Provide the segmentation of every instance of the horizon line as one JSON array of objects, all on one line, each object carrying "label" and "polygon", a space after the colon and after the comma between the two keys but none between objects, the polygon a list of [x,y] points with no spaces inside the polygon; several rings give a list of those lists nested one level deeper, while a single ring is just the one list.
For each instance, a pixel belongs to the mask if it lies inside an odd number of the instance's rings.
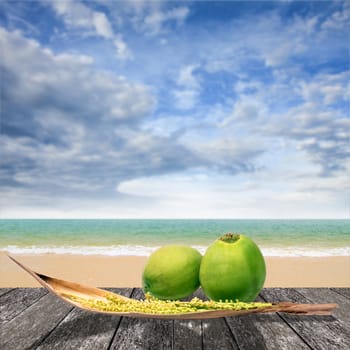
[{"label": "horizon line", "polygon": [[241,218],[235,217],[236,218],[224,217],[165,217],[0,217],[0,220],[350,220],[350,217],[260,217],[243,217]]}]

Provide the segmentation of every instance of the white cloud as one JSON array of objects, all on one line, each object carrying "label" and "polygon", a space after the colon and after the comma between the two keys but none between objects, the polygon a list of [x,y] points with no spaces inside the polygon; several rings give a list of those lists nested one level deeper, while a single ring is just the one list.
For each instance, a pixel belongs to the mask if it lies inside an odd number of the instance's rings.
[{"label": "white cloud", "polygon": [[197,90],[193,89],[180,89],[182,90],[177,90],[173,91],[173,94],[175,98],[175,106],[176,108],[185,110],[188,109],[195,107],[198,97],[199,94]]},{"label": "white cloud", "polygon": [[185,66],[180,69],[179,75],[177,79],[177,83],[178,85],[190,88],[197,88],[199,87],[199,83],[198,79],[199,78],[194,75],[194,71],[200,66],[197,64],[193,64],[191,65]]},{"label": "white cloud", "polygon": [[350,4],[347,0],[340,3],[342,3],[342,8],[337,11],[333,12],[330,16],[328,16],[322,24],[322,28],[325,30],[332,29],[338,30],[342,30],[346,27],[350,28],[349,27],[350,19]]},{"label": "white cloud", "polygon": [[338,102],[345,101],[350,97],[349,91],[350,83],[350,75],[348,71],[340,73],[334,74],[319,74],[315,76],[312,80],[308,81],[300,81],[299,84],[300,93],[305,100],[305,101],[325,104],[326,105],[330,105]]},{"label": "white cloud", "polygon": [[127,45],[123,39],[121,34],[115,34],[111,24],[105,13],[93,10],[79,1],[69,0],[54,0],[47,3],[52,6],[56,13],[62,17],[66,24],[71,28],[80,28],[89,31],[95,35],[112,41],[116,49],[116,57],[122,60],[130,59],[133,57],[129,47]]},{"label": "white cloud", "polygon": [[[263,218],[308,218],[331,217],[338,218],[347,217],[346,200],[346,196],[342,194],[344,190],[345,178],[340,179],[336,188],[333,181],[322,179],[316,182],[314,176],[298,178],[296,173],[292,171],[288,176],[295,181],[295,185],[285,188],[285,179],[263,172],[259,178],[253,175],[238,175],[234,178],[223,174],[215,173],[184,173],[169,175],[146,177],[125,181],[117,185],[117,191],[132,196],[139,204],[144,203],[143,215],[147,217],[176,218]],[[316,186],[310,191],[312,182]]]},{"label": "white cloud", "polygon": [[[343,55],[346,45],[340,42],[345,34],[348,4],[337,12],[310,16],[306,11],[300,16],[287,14],[278,7],[262,16],[249,13],[243,17],[235,16],[229,21],[210,19],[210,31],[203,16],[203,26],[192,25],[177,30],[186,20],[191,20],[189,8],[172,3],[143,1],[114,3],[102,0],[98,11],[91,2],[59,1],[53,3],[56,13],[65,22],[67,38],[72,34],[75,45],[82,35],[89,44],[109,49],[90,53],[95,57],[79,54],[79,45],[69,47],[70,41],[58,42],[57,37],[51,39],[58,49],[72,52],[58,54],[17,32],[0,31],[3,51],[4,107],[6,111],[3,125],[7,132],[1,140],[3,166],[0,175],[5,200],[14,205],[5,212],[9,215],[18,208],[29,213],[33,202],[37,203],[37,212],[53,203],[53,198],[60,197],[61,201],[51,213],[79,214],[78,206],[82,205],[89,215],[125,216],[278,217],[346,217],[348,205],[344,190],[347,185],[346,175],[350,170],[348,144],[350,126],[346,110],[350,92],[348,72],[332,73],[346,68]],[[120,65],[113,61],[110,47],[119,60],[134,60]],[[134,79],[117,76],[117,70]],[[133,52],[128,48],[129,38],[133,41]],[[135,83],[146,81],[154,86]],[[68,196],[76,197],[69,205]],[[339,4],[333,4],[329,9],[337,8]]]},{"label": "white cloud", "polygon": [[[290,71],[302,64],[303,60],[315,59],[323,62],[328,57],[334,57],[334,52],[325,50],[324,46],[330,40],[334,40],[328,31],[319,29],[321,21],[321,16],[298,16],[288,17],[288,23],[279,12],[274,9],[265,12],[263,16],[259,14],[235,19],[222,26],[214,27],[212,33],[204,32],[203,37],[197,37],[197,41],[193,44],[195,52],[199,53],[201,59],[204,63],[205,69],[210,73],[225,71],[236,74],[240,77],[250,77],[248,72],[244,72],[246,68],[252,69],[252,65],[274,69],[280,67],[284,68],[289,67]],[[347,27],[344,21],[340,26],[343,30]],[[334,41],[332,45],[338,45]],[[253,72],[259,73],[258,69]]]},{"label": "white cloud", "polygon": [[[77,193],[85,196],[95,193],[107,191],[111,184],[123,180],[156,173],[168,173],[196,167],[228,169],[237,173],[250,171],[240,159],[240,150],[236,148],[233,156],[227,157],[226,150],[234,151],[232,145],[228,148],[214,144],[208,150],[204,144],[196,149],[195,144],[181,142],[170,135],[157,135],[139,127],[143,119],[153,111],[155,100],[147,86],[130,82],[124,78],[99,70],[93,69],[93,62],[89,57],[71,54],[58,54],[42,47],[37,41],[25,39],[19,31],[14,33],[1,29],[0,34],[1,46],[6,54],[2,62],[5,74],[6,92],[4,108],[4,114],[12,116],[2,121],[4,130],[15,130],[14,135],[10,132],[1,139],[3,170],[1,179],[4,185],[8,184],[31,187],[33,192],[39,191],[43,198],[53,196],[58,192],[62,198]],[[197,121],[192,127],[197,128]]]},{"label": "white cloud", "polygon": [[[171,175],[155,176],[126,181],[121,183],[117,186],[117,191],[132,196],[140,202],[146,203],[150,203],[149,207],[144,207],[143,214],[151,217],[172,218],[189,218],[198,217],[202,218],[211,217],[221,218],[230,217],[244,217],[243,213],[252,202],[250,198],[245,194],[245,201],[241,201],[241,195],[239,194],[246,185],[239,186],[236,179],[235,184],[230,178],[218,175],[220,174],[183,173]],[[255,209],[251,209],[253,215]]]},{"label": "white cloud", "polygon": [[283,21],[281,16],[273,10],[269,16],[254,18],[254,26],[247,28],[248,42],[249,46],[255,48],[255,52],[259,57],[263,59],[267,67],[276,67],[283,66],[295,58],[301,57],[309,51],[310,45],[314,45],[318,40],[318,24],[320,20],[318,16],[302,16],[295,15],[287,24]]},{"label": "white cloud", "polygon": [[291,79],[280,73],[283,68],[279,68],[278,73],[274,75],[274,80],[264,84],[263,82],[255,79],[249,82],[245,80],[236,82],[235,91],[237,95],[232,112],[217,124],[224,130],[230,130],[232,136],[239,139],[246,137],[252,139],[260,143],[267,153],[272,151],[276,146],[276,142],[282,139],[292,147],[298,150],[300,158],[305,154],[310,163],[319,166],[319,175],[326,176],[332,176],[336,172],[343,173],[346,168],[346,161],[350,156],[346,144],[349,134],[350,127],[347,115],[347,105],[349,98],[349,72],[332,73],[319,73],[309,77],[302,75],[296,75]]},{"label": "white cloud", "polygon": [[[2,61],[3,77],[7,92],[2,97],[4,117],[2,121],[3,135],[1,142],[3,174],[2,172],[2,184],[17,182],[18,186],[33,184],[33,191],[53,192],[58,191],[64,196],[71,191],[90,191],[106,186],[111,177],[117,178],[128,172],[118,168],[118,158],[128,159],[128,151],[122,149],[111,159],[112,151],[119,140],[113,134],[114,128],[121,124],[125,127],[130,128],[151,113],[156,103],[147,86],[130,82],[113,74],[93,69],[92,60],[85,56],[69,54],[56,54],[42,47],[35,41],[24,38],[19,31],[12,33],[0,28],[0,45],[5,51]],[[131,160],[124,165],[130,170],[130,164],[137,161]],[[139,157],[135,151],[131,158]],[[7,136],[5,129],[10,131]]]},{"label": "white cloud", "polygon": [[130,50],[127,45],[124,41],[121,35],[117,35],[114,40],[114,45],[116,49],[116,51],[117,57],[121,59],[122,60],[126,60],[134,58]]},{"label": "white cloud", "polygon": [[174,21],[178,24],[182,24],[183,22],[189,14],[189,8],[184,6],[180,6],[182,7],[177,7],[172,9],[166,10],[160,11],[162,10],[156,10],[147,15],[144,19],[145,26],[150,32],[154,34],[158,34],[162,30],[165,23],[169,22]]},{"label": "white cloud", "polygon": [[200,79],[198,75],[195,75],[195,70],[199,68],[199,64],[191,64],[193,65],[182,66],[177,77],[176,82],[180,89],[174,90],[173,94],[175,98],[175,104],[176,108],[182,109],[186,110],[195,107],[199,97],[201,87],[200,83]]},{"label": "white cloud", "polygon": [[163,1],[133,0],[115,2],[103,0],[98,0],[103,3],[104,7],[109,9],[109,12],[114,24],[118,24],[120,28],[130,26],[137,32],[151,37],[156,35],[170,33],[172,26],[178,27],[184,24],[190,13],[190,7],[183,5],[181,6],[175,2]]},{"label": "white cloud", "polygon": [[[10,91],[18,101],[28,101],[28,105],[32,105],[34,100],[41,107],[49,107],[51,102],[53,107],[62,106],[66,108],[82,103],[79,108],[82,113],[80,117],[92,115],[96,118],[126,120],[141,118],[151,112],[155,104],[155,98],[151,96],[148,88],[144,85],[131,83],[121,77],[106,72],[93,70],[91,57],[71,54],[56,54],[49,50],[41,47],[36,41],[26,39],[18,32],[10,33],[0,28],[0,40],[5,53],[3,60],[4,67],[17,76],[20,82],[19,86]],[[52,94],[46,97],[46,92],[49,88]]]},{"label": "white cloud", "polygon": [[59,1],[47,1],[47,4],[51,5],[58,15],[62,16],[65,22],[68,26],[75,27],[81,27],[85,28],[96,29],[93,21],[94,17],[94,12],[84,5],[78,1],[68,0],[63,0]]},{"label": "white cloud", "polygon": [[98,34],[106,38],[112,38],[113,36],[113,31],[110,23],[105,14],[101,12],[98,12],[94,11],[93,14],[93,24],[96,30],[97,34]]},{"label": "white cloud", "polygon": [[252,96],[241,94],[239,100],[234,103],[233,110],[231,114],[223,120],[220,126],[223,127],[230,125],[245,123],[249,124],[251,123],[256,124],[260,124],[259,118],[266,118],[268,108],[265,103],[256,98],[256,95],[252,95]]}]

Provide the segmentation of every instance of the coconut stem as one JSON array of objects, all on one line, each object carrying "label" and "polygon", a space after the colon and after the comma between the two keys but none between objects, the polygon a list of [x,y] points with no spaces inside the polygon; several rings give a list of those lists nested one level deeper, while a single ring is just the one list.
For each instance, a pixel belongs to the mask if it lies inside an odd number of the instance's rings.
[{"label": "coconut stem", "polygon": [[227,233],[225,234],[219,238],[221,240],[225,242],[226,243],[233,243],[239,240],[240,238],[240,234],[234,233]]}]

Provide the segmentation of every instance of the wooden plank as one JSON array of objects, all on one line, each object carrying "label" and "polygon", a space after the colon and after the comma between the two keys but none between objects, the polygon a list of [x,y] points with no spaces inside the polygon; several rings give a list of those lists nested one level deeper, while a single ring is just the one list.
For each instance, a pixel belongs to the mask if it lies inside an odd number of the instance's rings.
[{"label": "wooden plank", "polygon": [[334,291],[350,299],[350,288],[330,288]]},{"label": "wooden plank", "polygon": [[15,288],[10,292],[3,295],[0,299],[0,325],[4,324],[12,319],[18,315],[31,305],[38,301],[42,297],[48,292],[43,288]]},{"label": "wooden plank", "polygon": [[[280,315],[301,338],[312,348],[326,350],[332,349],[333,350],[338,350],[350,349],[350,330],[344,327],[342,322],[338,321],[332,316],[306,316],[280,313]],[[303,303],[309,303],[309,300],[295,290],[290,288],[272,288],[270,289],[264,289],[261,294],[267,301],[275,302],[288,301]]]},{"label": "wooden plank", "polygon": [[[173,334],[173,339],[174,349],[178,350],[183,349],[202,349],[202,324],[201,320],[174,320],[173,325],[174,329]],[[204,295],[201,290],[197,290],[194,294],[183,300],[190,301],[193,297],[197,297],[203,299]]]},{"label": "wooden plank", "polygon": [[200,320],[175,320],[173,323],[174,330],[173,335],[173,341],[174,345],[173,348],[177,350],[198,349],[202,349],[202,324]]},{"label": "wooden plank", "polygon": [[0,296],[1,296],[15,289],[13,288],[0,288]]},{"label": "wooden plank", "polygon": [[[90,312],[76,308],[74,308],[64,319],[40,344],[36,349],[38,350],[65,349],[90,349],[92,350],[107,349],[120,322],[121,317],[110,315],[106,315]],[[132,292],[132,288],[108,288],[109,290],[129,297]]]},{"label": "wooden plank", "polygon": [[[173,345],[173,320],[164,320],[137,318],[133,318],[123,317],[118,328],[114,338],[109,349],[116,349],[120,350],[124,349],[128,350],[135,349],[172,349]],[[132,296],[134,298],[143,299],[144,295],[141,289],[134,289]]]},{"label": "wooden plank", "polygon": [[24,349],[35,348],[48,333],[52,331],[63,318],[72,310],[71,306],[63,302],[49,292],[37,302],[26,308],[23,312],[0,327],[0,349],[4,349],[8,350],[15,349]]},{"label": "wooden plank", "polygon": [[[174,348],[177,349],[214,349],[221,350],[238,349],[237,345],[234,340],[231,332],[224,318],[214,319],[190,321],[187,323],[178,321],[174,321]],[[201,288],[200,288],[191,296],[187,299],[192,299],[193,297],[197,297],[203,300],[207,300],[208,299]],[[181,333],[176,330],[180,327],[182,326]],[[189,340],[190,342],[190,346],[185,346]]]},{"label": "wooden plank", "polygon": [[[255,314],[250,315],[225,318],[237,342],[240,349],[249,349],[288,350],[309,350],[308,345],[290,328],[288,324],[281,319],[277,314]],[[257,297],[257,301],[264,301],[261,297]]]},{"label": "wooden plank", "polygon": [[299,288],[295,290],[300,293],[309,300],[314,303],[336,303],[340,306],[332,312],[336,319],[344,323],[344,326],[350,328],[350,300],[344,296],[330,289],[326,288]]},{"label": "wooden plank", "polygon": [[214,319],[202,320],[202,325],[203,349],[208,350],[213,350],[211,349],[220,350],[231,350],[229,349],[237,350],[239,349],[231,332],[224,318],[219,318],[218,319]]}]

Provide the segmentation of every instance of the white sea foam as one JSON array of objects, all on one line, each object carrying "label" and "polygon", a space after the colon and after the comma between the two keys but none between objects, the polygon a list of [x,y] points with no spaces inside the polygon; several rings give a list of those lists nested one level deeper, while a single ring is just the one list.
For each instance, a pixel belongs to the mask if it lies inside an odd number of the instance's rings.
[{"label": "white sea foam", "polygon": [[350,256],[350,247],[341,247],[325,248],[321,247],[317,248],[317,247],[312,248],[306,247],[285,247],[281,248],[262,248],[263,256],[280,257],[318,257],[341,256]]},{"label": "white sea foam", "polygon": [[53,246],[55,247],[47,246],[39,246],[21,247],[13,245],[5,248],[0,249],[0,250],[5,251],[12,254],[61,254],[84,255],[92,255],[115,256],[127,255],[132,256],[147,256],[159,247],[133,246],[124,245],[116,246]]},{"label": "white sea foam", "polygon": [[[159,247],[157,246],[126,245],[104,246],[28,246],[24,247],[13,245],[0,248],[0,251],[6,252],[12,254],[55,254],[89,255],[118,256],[148,256]],[[261,247],[264,256],[279,257],[316,257],[339,256],[350,256],[350,246],[346,247],[334,247],[330,248],[316,247],[311,248],[307,247]],[[192,246],[204,254],[207,247],[203,246]]]}]

